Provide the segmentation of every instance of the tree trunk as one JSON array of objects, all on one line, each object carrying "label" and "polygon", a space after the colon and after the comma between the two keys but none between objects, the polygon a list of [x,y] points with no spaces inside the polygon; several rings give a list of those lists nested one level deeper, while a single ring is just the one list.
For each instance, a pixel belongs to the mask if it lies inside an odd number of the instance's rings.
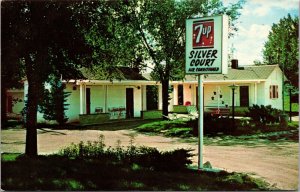
[{"label": "tree trunk", "polygon": [[35,83],[36,82],[28,82],[28,98],[27,102],[26,121],[26,139],[25,154],[29,156],[30,157],[36,157],[37,155],[37,115],[38,99],[37,88],[38,88]]},{"label": "tree trunk", "polygon": [[163,80],[162,83],[162,100],[163,116],[163,120],[167,120],[168,114],[169,97],[169,91],[168,93],[169,85],[169,80]]}]

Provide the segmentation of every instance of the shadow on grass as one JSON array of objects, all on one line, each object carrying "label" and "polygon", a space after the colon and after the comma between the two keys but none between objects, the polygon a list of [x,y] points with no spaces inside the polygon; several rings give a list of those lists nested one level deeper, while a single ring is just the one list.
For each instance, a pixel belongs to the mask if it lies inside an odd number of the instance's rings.
[{"label": "shadow on grass", "polygon": [[228,146],[237,145],[241,145],[249,147],[255,147],[261,145],[268,145],[275,146],[279,144],[289,142],[293,142],[298,143],[299,141],[299,130],[291,130],[287,131],[283,131],[264,133],[250,135],[236,136],[223,136],[225,135],[214,137],[205,137],[204,140],[204,144],[209,145]]},{"label": "shadow on grass", "polygon": [[23,145],[26,143],[24,141],[20,141],[10,142],[5,142],[1,141],[1,144],[10,144],[19,145]]},{"label": "shadow on grass", "polygon": [[61,132],[49,129],[41,128],[38,129],[38,134],[51,133],[51,135],[66,135],[66,134]]},{"label": "shadow on grass", "polygon": [[136,128],[146,123],[154,122],[156,120],[151,120],[134,119],[134,120],[125,121],[127,120],[122,121],[115,120],[113,120],[106,123],[101,124],[97,125],[90,125],[82,126],[79,128],[84,129],[95,130],[112,131],[125,130],[132,129]]},{"label": "shadow on grass", "polygon": [[35,159],[31,159],[22,155],[16,154],[3,154],[1,160],[2,178],[1,176],[2,189],[7,190],[190,190],[268,190],[268,184],[259,179],[255,179],[244,174],[221,172],[217,173],[199,172],[190,169],[169,171],[155,171],[148,168],[144,168],[136,164],[128,164],[100,159],[70,159],[56,155],[46,156],[40,156]]},{"label": "shadow on grass", "polygon": [[97,130],[110,131],[114,131],[132,129],[138,127],[143,124],[155,121],[155,120],[132,119],[131,119],[129,120],[112,120],[104,123],[92,125],[81,125],[78,123],[70,123],[63,125],[51,124],[39,123],[37,127],[41,130],[46,130],[46,128],[48,132],[49,129],[54,130],[60,130],[64,129],[73,130]]}]

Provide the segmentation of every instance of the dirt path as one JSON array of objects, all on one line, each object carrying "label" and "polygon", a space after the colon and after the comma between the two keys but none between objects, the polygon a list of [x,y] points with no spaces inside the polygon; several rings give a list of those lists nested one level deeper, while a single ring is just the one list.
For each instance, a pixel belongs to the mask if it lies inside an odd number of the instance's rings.
[{"label": "dirt path", "polygon": [[[292,190],[298,189],[298,143],[287,142],[289,143],[275,143],[271,145],[262,145],[253,147],[241,146],[214,146],[210,145],[204,146],[204,162],[209,161],[214,168],[219,168],[230,171],[249,173],[255,176],[261,177],[270,183],[281,189]],[[44,129],[38,131],[38,148],[39,154],[47,154],[56,152],[60,149],[71,144],[72,142],[77,143],[81,141],[96,141],[101,133],[105,138],[105,144],[108,146],[116,146],[118,140],[121,140],[121,145],[125,146],[129,145],[130,135],[134,135],[134,143],[137,145],[143,145],[157,148],[160,150],[170,150],[180,148],[189,148],[194,149],[194,153],[197,154],[197,142],[184,143],[180,139],[172,138],[167,138],[159,136],[150,136],[137,133],[131,130],[104,131],[94,130],[56,130]],[[24,152],[25,144],[25,133],[24,129],[8,129],[6,130],[1,130],[1,152]],[[192,161],[197,164],[198,157],[195,156]]]}]

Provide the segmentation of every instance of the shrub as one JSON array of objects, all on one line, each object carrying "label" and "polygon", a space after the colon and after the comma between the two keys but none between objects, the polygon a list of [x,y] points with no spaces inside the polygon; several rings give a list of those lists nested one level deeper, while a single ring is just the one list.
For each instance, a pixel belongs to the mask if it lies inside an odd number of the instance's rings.
[{"label": "shrub", "polygon": [[[228,134],[234,132],[236,128],[232,128],[232,119],[228,117],[220,117],[212,116],[209,114],[205,114],[204,117],[204,130],[203,128],[204,134],[215,135],[219,133],[220,133]],[[196,119],[188,122],[189,126],[191,126],[193,129],[193,134],[194,136],[198,136],[198,119]]]},{"label": "shrub", "polygon": [[97,159],[106,164],[113,163],[132,165],[134,164],[139,165],[144,168],[159,170],[169,170],[169,171],[182,169],[186,168],[187,165],[193,163],[189,158],[193,156],[190,149],[178,149],[173,151],[161,152],[155,148],[142,146],[137,147],[133,145],[134,138],[132,137],[130,142],[130,146],[126,148],[121,147],[119,140],[116,148],[109,147],[105,149],[104,141],[104,137],[100,136],[98,141],[85,143],[81,142],[78,144],[74,144],[59,151],[59,155],[70,158]]},{"label": "shrub", "polygon": [[271,105],[266,106],[262,105],[253,105],[253,106],[248,108],[249,112],[245,113],[257,124],[258,124],[262,123],[263,125],[270,124],[278,123],[279,122],[279,118],[281,111],[277,109],[271,107]]},{"label": "shrub", "polygon": [[279,119],[280,127],[284,129],[288,128],[288,115],[283,113],[279,115]]}]

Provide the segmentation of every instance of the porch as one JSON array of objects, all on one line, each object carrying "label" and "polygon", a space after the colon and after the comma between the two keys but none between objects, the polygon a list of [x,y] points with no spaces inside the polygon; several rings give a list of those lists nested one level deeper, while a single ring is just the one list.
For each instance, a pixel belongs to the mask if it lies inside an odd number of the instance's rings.
[{"label": "porch", "polygon": [[[233,91],[230,87],[233,83],[237,86],[234,91],[234,106],[238,108],[247,108],[255,104],[263,104],[262,100],[259,95],[258,92],[262,93],[262,82],[250,81],[245,81],[219,82],[204,82],[204,96],[203,100],[205,112],[219,112],[227,114],[230,113],[231,108],[233,104]],[[198,106],[198,86],[196,81],[187,82],[182,82],[171,82],[172,89],[172,93],[170,95],[170,100],[169,111],[175,112],[179,110],[184,110],[180,112],[186,112],[184,108],[182,109],[183,106],[187,106],[191,105]]]},{"label": "porch", "polygon": [[75,122],[79,120],[85,124],[92,124],[102,122],[106,122],[110,120],[118,120],[136,118],[141,118],[141,111],[147,111],[147,85],[156,84],[156,82],[152,82],[140,80],[130,81],[113,81],[115,82],[108,81],[86,80],[82,80],[80,81],[71,81],[66,84],[66,92],[71,92],[71,94],[68,98],[67,103],[69,105],[66,114],[69,118],[69,122]]}]

